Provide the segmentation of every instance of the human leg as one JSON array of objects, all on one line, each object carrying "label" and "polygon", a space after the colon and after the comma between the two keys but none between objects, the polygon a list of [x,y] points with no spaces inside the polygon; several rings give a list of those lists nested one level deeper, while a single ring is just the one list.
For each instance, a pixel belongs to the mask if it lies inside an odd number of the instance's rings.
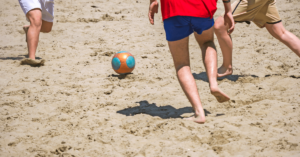
[{"label": "human leg", "polygon": [[[233,46],[231,36],[227,34],[229,33],[226,31],[230,28],[225,24],[224,20],[224,16],[220,16],[215,22],[214,29],[215,27],[215,33],[217,37],[222,51],[223,57],[223,62],[222,66],[218,69],[218,77],[222,77],[227,75],[231,75],[233,73],[232,64],[232,52]],[[264,0],[248,1],[250,0],[236,0],[231,6],[233,13],[232,12],[235,22],[245,22],[249,23],[264,7],[268,7],[268,1]],[[260,21],[259,19],[254,22],[257,24],[261,23],[261,19]],[[259,15],[264,17],[266,15]]]},{"label": "human leg", "polygon": [[35,55],[38,44],[39,38],[39,34],[41,30],[42,22],[42,14],[40,9],[34,9],[30,11],[26,14],[26,15],[30,22],[30,24],[27,30],[27,35],[26,33],[27,41],[28,50],[29,58],[31,58],[33,60],[35,60]]},{"label": "human leg", "polygon": [[[26,58],[21,61],[21,64],[27,64],[33,66],[39,66],[44,65],[45,60],[43,59],[39,61],[36,61],[35,59],[35,55],[38,44],[39,38],[39,34],[41,30],[42,25],[42,21],[41,16],[42,18],[41,10],[39,9],[32,9],[34,10],[30,10],[26,15],[30,22],[30,23],[29,27],[24,26],[23,28],[26,34],[26,38],[28,50],[28,57],[30,58]],[[49,28],[48,26],[47,28]]]},{"label": "human leg", "polygon": [[[21,64],[27,64],[33,66],[39,66],[44,65],[45,61],[44,59],[40,60],[39,61],[35,60],[35,55],[38,43],[39,37],[39,32],[47,33],[51,31],[53,23],[42,20],[42,25],[40,26],[39,22],[39,18],[38,14],[36,15],[29,15],[32,17],[27,19],[31,20],[30,21],[30,25],[22,27],[25,32],[26,36],[26,40],[28,48],[28,57],[30,58],[26,58],[21,61]],[[29,28],[31,27],[32,28],[29,33]],[[28,12],[28,14],[33,14],[29,12]],[[29,38],[30,40],[27,39]],[[31,22],[32,21],[34,22]]]},{"label": "human leg", "polygon": [[204,123],[205,121],[205,114],[201,103],[199,94],[197,88],[196,83],[190,69],[189,51],[188,47],[189,37],[188,37],[183,38],[183,39],[175,41],[168,41],[169,47],[173,58],[174,64],[179,82],[183,90],[195,111],[195,117],[193,117],[193,121],[199,123]]},{"label": "human leg", "polygon": [[[51,32],[53,24],[53,22],[49,22],[42,20],[42,24],[40,32],[47,33]],[[24,28],[23,29],[25,33],[26,37],[26,43],[27,41],[27,33],[30,25],[26,25],[22,27]]]},{"label": "human leg", "polygon": [[282,23],[283,22],[278,22],[280,23],[272,24],[265,24],[266,29],[268,30],[271,35],[283,43],[291,49],[294,53],[300,57],[300,41],[298,37],[297,37],[293,34],[285,29]]},{"label": "human leg", "polygon": [[25,36],[26,40],[25,40],[27,43],[27,33],[30,25],[27,25],[23,26],[23,29],[25,33]]},{"label": "human leg", "polygon": [[42,20],[41,32],[43,33],[47,33],[51,32],[53,24],[53,22],[50,22]]},{"label": "human leg", "polygon": [[40,60],[39,61],[35,60],[35,55],[38,44],[39,38],[39,33],[42,32],[47,33],[51,31],[53,23],[54,13],[54,1],[38,0],[30,0],[32,1],[24,0],[19,0],[19,3],[22,9],[25,14],[27,19],[30,23],[30,25],[24,26],[23,25],[23,30],[25,31],[28,50],[28,54],[29,58],[26,58],[21,61],[21,64],[28,64],[34,66],[38,66],[43,65],[45,61],[44,59]]},{"label": "human leg", "polygon": [[205,68],[206,68],[207,76],[208,76],[211,93],[211,94],[215,96],[219,103],[221,103],[230,100],[230,98],[224,93],[219,89],[217,81],[217,54],[214,42],[213,41],[213,37],[214,29],[212,26],[211,28],[207,30],[202,32],[200,35],[195,32],[194,34],[197,41],[200,47],[202,52],[202,56]]},{"label": "human leg", "polygon": [[215,21],[214,30],[215,28],[215,33],[217,37],[218,41],[220,45],[223,57],[223,62],[222,66],[218,69],[218,73],[217,75],[218,77],[222,77],[227,75],[231,75],[233,73],[232,64],[232,52],[233,46],[231,38],[227,31],[229,27],[226,25],[225,24],[223,16],[221,16]]}]

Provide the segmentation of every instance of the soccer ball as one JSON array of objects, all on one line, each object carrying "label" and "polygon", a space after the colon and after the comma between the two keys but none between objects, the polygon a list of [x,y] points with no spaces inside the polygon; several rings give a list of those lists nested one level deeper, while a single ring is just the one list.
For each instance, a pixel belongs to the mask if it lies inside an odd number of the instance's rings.
[{"label": "soccer ball", "polygon": [[113,56],[112,61],[112,66],[115,72],[119,74],[124,74],[131,73],[133,70],[135,66],[135,60],[132,54],[126,51],[119,51]]}]

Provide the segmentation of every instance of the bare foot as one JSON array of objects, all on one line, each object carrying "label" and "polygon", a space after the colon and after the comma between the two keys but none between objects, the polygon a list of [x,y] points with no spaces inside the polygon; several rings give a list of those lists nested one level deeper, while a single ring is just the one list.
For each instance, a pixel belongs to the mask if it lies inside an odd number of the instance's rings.
[{"label": "bare foot", "polygon": [[218,70],[217,78],[218,77],[223,77],[229,75],[231,75],[233,72],[232,68],[226,68],[222,65]]},{"label": "bare foot", "polygon": [[30,58],[26,58],[22,60],[21,61],[21,65],[25,65],[26,63],[26,65],[37,66],[43,66],[45,62],[45,60],[44,59],[40,60],[34,60]]},{"label": "bare foot", "polygon": [[228,96],[219,89],[218,88],[214,88],[212,89],[211,87],[211,94],[214,95],[219,103],[222,103],[230,100],[229,96]]},{"label": "bare foot", "polygon": [[197,116],[195,115],[193,116],[188,118],[184,118],[184,120],[187,120],[195,122],[199,124],[204,124],[205,122],[205,116],[203,117],[199,116],[201,115]]},{"label": "bare foot", "polygon": [[27,41],[27,34],[29,27],[30,26],[23,26],[23,29],[25,33],[26,39],[26,43]]}]

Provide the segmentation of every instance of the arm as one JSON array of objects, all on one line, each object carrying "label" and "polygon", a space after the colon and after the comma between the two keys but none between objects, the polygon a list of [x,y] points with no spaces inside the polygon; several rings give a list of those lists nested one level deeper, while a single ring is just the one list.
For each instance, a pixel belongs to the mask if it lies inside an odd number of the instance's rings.
[{"label": "arm", "polygon": [[152,25],[154,25],[154,14],[157,13],[158,13],[158,4],[157,0],[150,0],[149,13],[148,14],[149,20]]},{"label": "arm", "polygon": [[225,24],[229,26],[228,34],[231,34],[233,32],[235,25],[235,24],[232,13],[230,0],[223,0],[224,7],[225,9],[224,20]]}]

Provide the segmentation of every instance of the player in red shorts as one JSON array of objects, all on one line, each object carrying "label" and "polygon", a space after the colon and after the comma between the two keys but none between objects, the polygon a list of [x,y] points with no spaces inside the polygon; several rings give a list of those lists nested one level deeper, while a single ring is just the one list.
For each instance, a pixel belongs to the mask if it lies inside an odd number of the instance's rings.
[{"label": "player in red shorts", "polygon": [[[224,102],[230,99],[227,95],[220,90],[217,83],[217,55],[215,46],[213,41],[214,39],[214,29],[213,27],[214,23],[213,16],[217,8],[216,0],[161,0],[161,8],[167,40],[173,59],[179,82],[182,88],[193,107],[195,112],[194,116],[187,119],[199,123],[205,123],[205,115],[195,81],[190,69],[189,52],[188,46],[189,40],[189,35],[193,33],[202,51],[202,57],[209,81],[211,94],[213,94],[219,102]],[[224,1],[225,12],[224,17],[225,21],[230,27],[230,31],[233,31],[234,25],[234,21],[232,15],[231,4]],[[158,2],[155,0],[150,0],[149,15],[150,24],[154,24],[154,14],[158,12]]]}]

